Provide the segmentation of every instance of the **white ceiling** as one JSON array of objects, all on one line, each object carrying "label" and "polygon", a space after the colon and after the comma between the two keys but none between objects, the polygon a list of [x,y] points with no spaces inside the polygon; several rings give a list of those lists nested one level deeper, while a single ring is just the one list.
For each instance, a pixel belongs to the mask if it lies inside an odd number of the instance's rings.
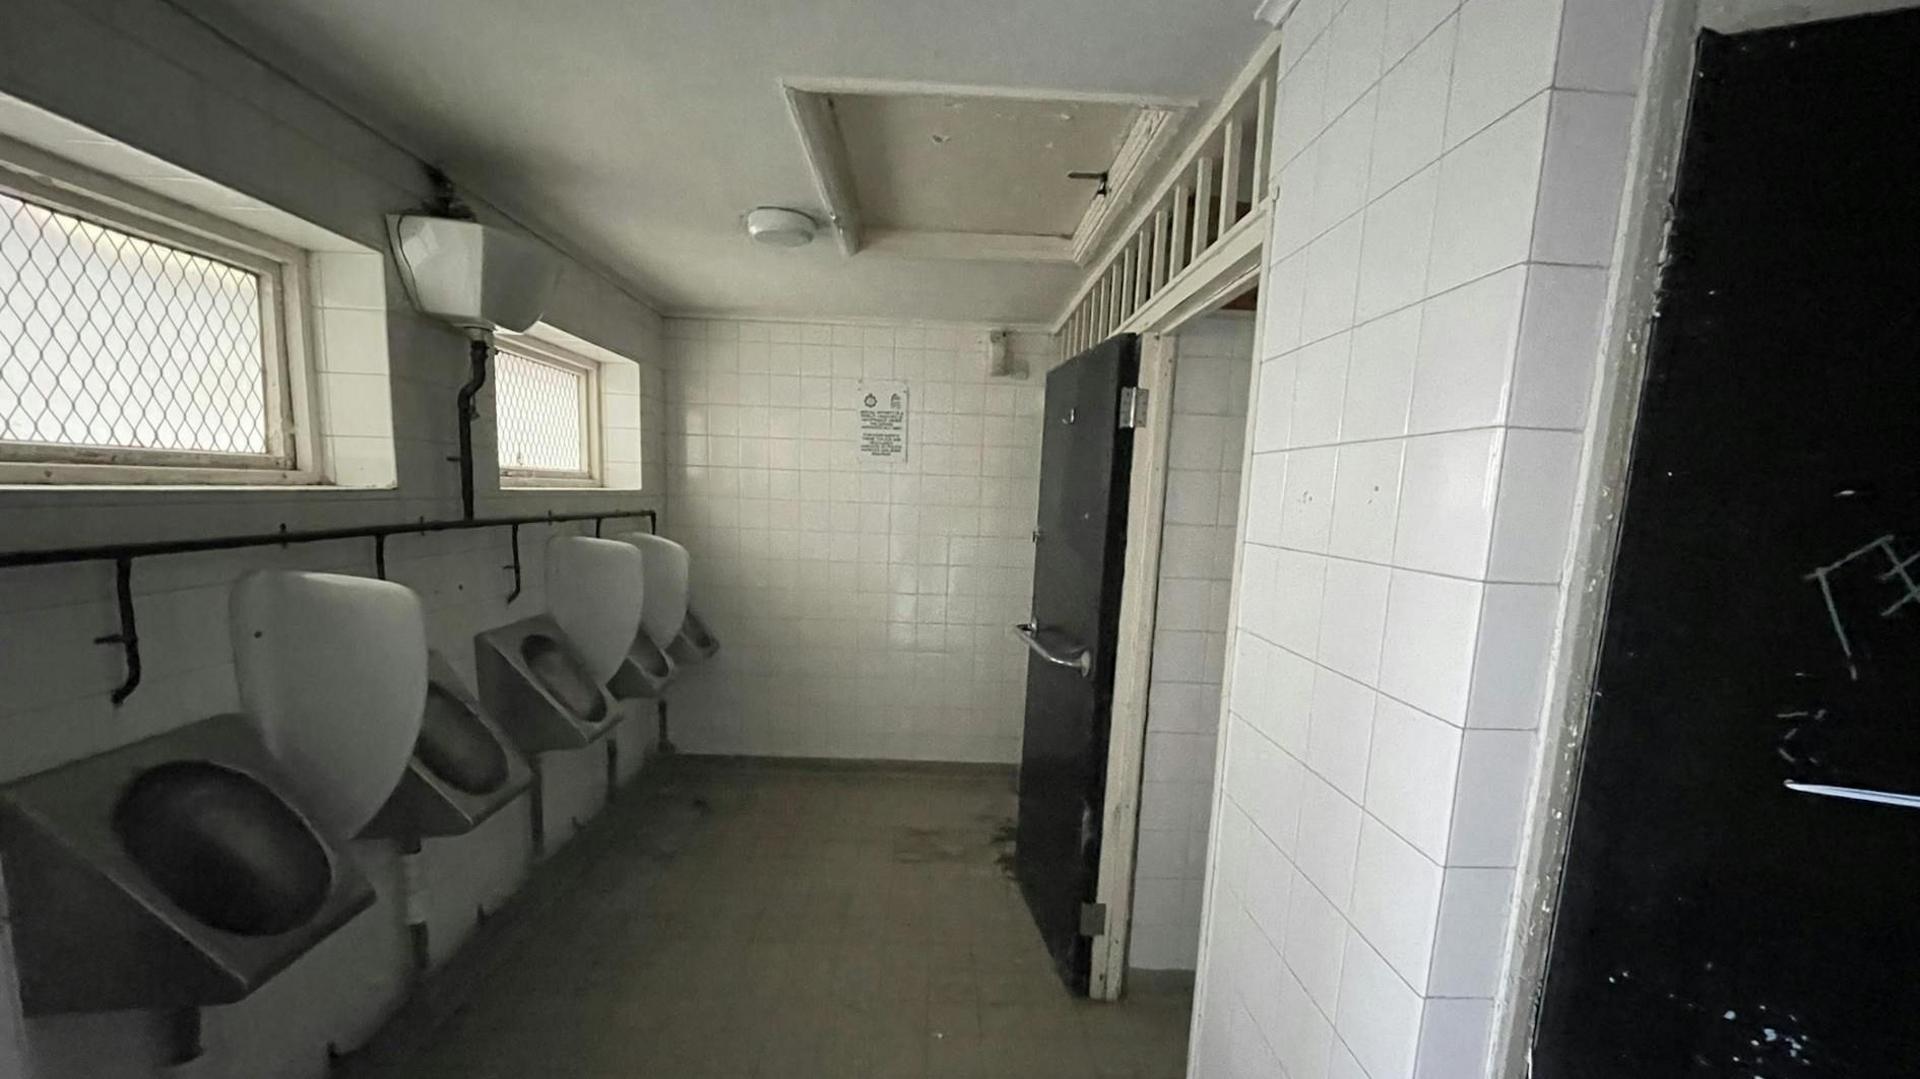
[{"label": "white ceiling", "polygon": [[834,110],[845,145],[865,227],[1070,237],[1085,215],[1098,187],[1094,182],[1068,179],[1068,172],[1107,170],[1140,110],[1131,106],[1073,102],[835,93]]},{"label": "white ceiling", "polygon": [[1019,323],[1050,320],[1081,273],[1070,265],[918,261],[868,251],[845,259],[826,235],[807,248],[783,251],[752,246],[739,221],[756,204],[821,208],[781,91],[782,78],[865,78],[1187,98],[1209,107],[1263,38],[1252,0],[548,0],[177,0],[334,100],[445,167],[486,197],[525,212],[656,300],[663,309]]}]

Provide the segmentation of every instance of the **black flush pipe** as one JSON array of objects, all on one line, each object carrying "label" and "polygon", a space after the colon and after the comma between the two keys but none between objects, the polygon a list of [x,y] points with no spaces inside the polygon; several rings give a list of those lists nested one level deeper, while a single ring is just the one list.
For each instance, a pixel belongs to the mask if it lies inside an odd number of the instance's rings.
[{"label": "black flush pipe", "polygon": [[470,376],[459,392],[457,398],[458,428],[458,450],[463,518],[470,521],[475,518],[474,460],[472,440],[472,425],[478,414],[474,398],[485,385],[488,377],[488,362],[494,349],[486,337],[475,337],[470,344]]},{"label": "black flush pipe", "polygon": [[123,703],[142,680],[142,667],[136,618],[132,597],[131,575],[132,561],[131,557],[115,557],[117,608],[120,629],[117,633],[99,636],[94,639],[94,644],[117,644],[122,647],[125,658],[126,673],[123,683],[111,693],[111,703],[116,707]]},{"label": "black flush pipe", "polygon": [[523,589],[523,569],[519,541],[519,525],[510,526],[510,545],[512,562],[502,568],[511,570],[513,577],[513,585],[506,598],[509,605],[519,598]]},{"label": "black flush pipe", "polygon": [[0,552],[0,569],[102,561],[114,561],[119,632],[95,638],[95,644],[120,646],[125,658],[125,678],[111,695],[116,706],[124,702],[141,683],[142,663],[132,589],[132,564],[135,559],[178,554],[371,538],[375,543],[376,572],[384,569],[385,539],[393,536],[502,527],[516,530],[519,525],[550,525],[572,522],[593,522],[597,530],[606,518],[645,518],[650,531],[657,531],[657,511],[643,509],[452,520],[417,520],[412,522],[297,531],[282,528],[272,533],[219,536],[210,538]]}]

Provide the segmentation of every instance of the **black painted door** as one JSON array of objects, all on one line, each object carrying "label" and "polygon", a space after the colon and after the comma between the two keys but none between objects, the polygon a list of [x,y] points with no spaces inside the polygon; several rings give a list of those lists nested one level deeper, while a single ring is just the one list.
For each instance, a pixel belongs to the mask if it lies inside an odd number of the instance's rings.
[{"label": "black painted door", "polygon": [[1093,900],[1100,847],[1102,814],[1133,432],[1119,424],[1121,390],[1136,383],[1138,338],[1123,334],[1057,367],[1047,377],[1031,619],[1017,630],[1028,640],[1029,653],[1016,846],[1016,876],[1062,978],[1074,992],[1086,992],[1091,941],[1082,935],[1081,906]]},{"label": "black painted door", "polygon": [[1920,410],[1920,14],[1910,13],[1702,40],[1634,454],[1569,851],[1534,1052],[1535,1074],[1548,1079],[1704,1076],[1873,1078],[1920,1075],[1920,812],[1895,796],[1920,793],[1920,564]]}]

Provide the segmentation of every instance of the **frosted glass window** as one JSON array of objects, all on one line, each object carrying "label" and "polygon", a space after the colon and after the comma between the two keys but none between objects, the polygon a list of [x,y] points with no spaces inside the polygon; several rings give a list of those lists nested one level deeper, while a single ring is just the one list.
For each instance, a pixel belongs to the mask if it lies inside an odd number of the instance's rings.
[{"label": "frosted glass window", "polygon": [[592,374],[590,368],[530,354],[515,348],[503,347],[496,351],[494,372],[499,467],[507,482],[539,480],[592,482]]},{"label": "frosted glass window", "polygon": [[0,190],[0,457],[16,460],[117,464],[179,464],[226,467],[289,467],[284,425],[284,381],[269,308],[276,286],[272,268],[252,268],[183,246],[175,246]]}]

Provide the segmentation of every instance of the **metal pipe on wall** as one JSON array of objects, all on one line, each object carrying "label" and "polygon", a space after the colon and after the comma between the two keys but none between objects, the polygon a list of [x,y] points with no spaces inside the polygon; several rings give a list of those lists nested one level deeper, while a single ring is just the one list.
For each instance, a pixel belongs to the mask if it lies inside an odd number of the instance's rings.
[{"label": "metal pipe on wall", "polygon": [[107,560],[115,561],[120,632],[97,637],[94,643],[121,647],[125,657],[126,676],[112,694],[113,704],[121,705],[141,683],[142,666],[131,582],[131,562],[137,558],[175,554],[368,538],[376,541],[376,570],[384,570],[384,538],[398,535],[502,527],[515,529],[515,563],[516,585],[514,595],[518,596],[519,570],[516,529],[521,525],[592,521],[596,524],[609,517],[644,517],[651,531],[657,531],[657,511],[641,510],[444,521],[420,520],[409,524],[380,525],[292,532],[282,527],[279,532],[198,539],[0,553],[0,569]]},{"label": "metal pipe on wall", "polygon": [[488,336],[474,336],[469,346],[470,376],[457,395],[458,449],[463,519],[472,521],[475,517],[474,458],[472,440],[472,423],[479,415],[474,399],[487,382],[489,362],[494,350]]}]

